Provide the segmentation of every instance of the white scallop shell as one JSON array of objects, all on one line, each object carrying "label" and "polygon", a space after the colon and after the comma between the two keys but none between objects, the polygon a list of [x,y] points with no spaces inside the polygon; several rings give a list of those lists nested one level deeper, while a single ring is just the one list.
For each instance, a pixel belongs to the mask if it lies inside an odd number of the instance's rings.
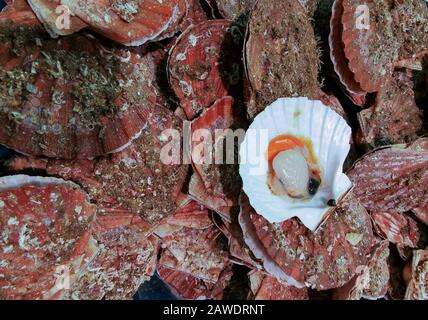
[{"label": "white scallop shell", "polygon": [[[331,199],[338,201],[352,186],[351,180],[343,173],[343,164],[349,152],[352,130],[345,120],[334,111],[319,101],[313,101],[306,98],[280,98],[268,107],[255,118],[246,134],[240,150],[240,174],[243,180],[243,189],[248,196],[251,204],[256,211],[271,223],[278,223],[297,216],[306,227],[314,231],[325,216],[329,208],[327,202]],[[274,195],[269,188],[267,181],[268,167],[268,162],[265,156],[270,141],[276,137],[285,134],[308,137],[313,143],[313,150],[318,158],[321,171],[321,177],[322,183],[315,196],[309,200],[299,200],[284,196]]]}]

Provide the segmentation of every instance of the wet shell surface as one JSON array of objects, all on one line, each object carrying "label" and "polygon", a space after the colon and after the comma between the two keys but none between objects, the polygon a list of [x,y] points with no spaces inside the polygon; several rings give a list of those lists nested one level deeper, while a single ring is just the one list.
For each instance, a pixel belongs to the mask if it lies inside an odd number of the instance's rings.
[{"label": "wet shell surface", "polygon": [[[0,178],[0,224],[2,237],[0,241],[0,298],[5,299],[50,299],[63,289],[61,280],[59,276],[65,271],[70,275],[80,273],[80,268],[84,266],[83,258],[90,239],[91,226],[96,214],[96,206],[90,203],[88,195],[75,184],[61,179],[37,177],[19,175]],[[71,276],[70,283],[75,280]]]},{"label": "wet shell surface", "polygon": [[[265,111],[257,116],[248,130],[240,151],[241,161],[240,172],[243,182],[243,188],[255,210],[271,223],[280,222],[297,216],[309,229],[314,230],[324,218],[329,209],[328,203],[332,201],[338,202],[341,198],[352,186],[349,179],[342,171],[344,162],[350,150],[351,129],[343,118],[319,101],[312,101],[305,98],[281,98],[268,107]],[[278,194],[273,192],[272,187],[268,184],[270,164],[265,155],[268,149],[268,144],[276,138],[283,135],[290,135],[309,142],[317,162],[320,179],[319,188],[311,198],[301,200],[289,194]],[[295,164],[302,156],[297,154],[288,160],[278,159],[290,168],[290,174]],[[295,183],[308,183],[308,177],[303,177]],[[304,171],[304,167],[294,168],[299,173]],[[272,162],[275,168],[275,161],[281,156],[280,152]],[[256,155],[258,159],[250,159]],[[305,161],[298,161],[304,165]]]},{"label": "wet shell surface", "polygon": [[119,151],[140,134],[145,122],[142,117],[145,109],[157,101],[153,85],[154,77],[154,67],[150,56],[140,56],[124,49],[108,49],[92,38],[79,34],[56,40],[49,38],[37,21],[34,26],[23,26],[10,20],[3,12],[0,17],[0,38],[6,49],[0,53],[0,64],[2,68],[0,75],[0,119],[5,125],[0,128],[0,143],[25,154],[65,159],[88,158]]},{"label": "wet shell surface", "polygon": [[179,38],[171,53],[168,61],[169,79],[171,86],[179,99],[188,119],[192,119],[219,99],[234,94],[242,71],[240,59],[240,45],[243,40],[240,33],[236,31],[237,26],[233,26],[230,20],[210,20],[188,28]]}]

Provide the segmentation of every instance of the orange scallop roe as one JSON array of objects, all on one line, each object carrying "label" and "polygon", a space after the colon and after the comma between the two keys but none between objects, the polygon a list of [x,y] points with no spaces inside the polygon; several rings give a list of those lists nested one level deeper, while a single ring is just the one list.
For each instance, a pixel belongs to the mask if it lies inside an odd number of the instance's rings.
[{"label": "orange scallop roe", "polygon": [[267,155],[267,159],[268,161],[272,161],[280,152],[293,149],[297,147],[301,148],[305,148],[305,143],[301,140],[300,139],[288,134],[284,134],[286,135],[281,135],[273,139],[270,143],[268,149]]}]

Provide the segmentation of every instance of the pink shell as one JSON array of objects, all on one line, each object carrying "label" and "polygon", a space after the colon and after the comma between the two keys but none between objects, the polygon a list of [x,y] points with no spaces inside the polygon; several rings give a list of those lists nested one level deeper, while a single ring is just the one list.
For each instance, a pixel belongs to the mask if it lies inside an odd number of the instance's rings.
[{"label": "pink shell", "polygon": [[159,263],[165,267],[190,274],[206,282],[216,283],[219,279],[221,273],[225,268],[229,262],[227,253],[217,246],[215,240],[219,236],[219,231],[215,228],[200,230],[188,228],[184,228],[175,233],[162,239],[162,248],[165,248],[160,259]]},{"label": "pink shell", "polygon": [[381,241],[373,247],[368,263],[364,266],[359,267],[360,271],[358,275],[354,277],[351,281],[344,286],[335,290],[334,291],[334,299],[339,300],[360,300],[361,298],[372,300],[380,299],[385,297],[389,288],[390,274],[388,262],[390,252],[389,249],[389,241]]},{"label": "pink shell", "polygon": [[395,72],[392,79],[388,80],[376,95],[374,102],[368,108],[361,111],[358,115],[358,120],[360,125],[363,143],[372,147],[382,146],[385,144],[393,144],[406,143],[413,140],[417,137],[417,133],[422,129],[422,113],[416,104],[413,88],[413,82],[411,78],[403,73]]},{"label": "pink shell", "polygon": [[299,289],[294,287],[290,287],[285,285],[281,283],[275,278],[271,276],[265,274],[261,271],[254,271],[249,274],[249,278],[251,283],[252,290],[254,295],[253,299],[256,300],[309,300],[308,289],[306,288]]},{"label": "pink shell", "polygon": [[407,289],[405,297],[406,300],[428,300],[428,250],[418,250],[414,252],[412,264],[412,277]]},{"label": "pink shell", "polygon": [[[387,77],[391,76],[393,69],[393,62],[396,57],[392,54],[397,54],[397,50],[393,50],[392,44],[388,43],[389,38],[382,42],[383,48],[376,43],[379,39],[384,39],[384,30],[391,26],[392,20],[379,15],[383,14],[387,16],[390,14],[387,8],[380,8],[384,3],[370,0],[367,4],[370,15],[370,19],[369,30],[356,28],[356,16],[357,8],[359,4],[351,0],[343,0],[343,12],[341,21],[343,26],[342,40],[344,45],[344,49],[345,55],[348,61],[348,67],[354,75],[356,82],[360,85],[362,90],[369,92],[377,92]],[[392,53],[387,50],[393,51]]]},{"label": "pink shell", "polygon": [[[60,14],[56,13],[57,8],[61,7],[61,0],[28,0],[28,4],[29,4],[36,15],[45,28],[54,39],[60,35],[63,36],[72,34],[81,30],[89,26],[77,17],[71,15],[69,21],[70,25],[66,28],[59,28],[55,25],[58,20],[59,22]],[[62,14],[67,12],[62,11]]]},{"label": "pink shell", "polygon": [[110,156],[94,160],[65,161],[61,160],[33,160],[20,157],[12,159],[8,165],[8,170],[15,172],[28,168],[33,168],[46,171],[49,175],[57,175],[76,182],[84,188],[98,205],[104,208],[119,208],[127,210],[134,214],[139,214],[149,229],[171,214],[177,209],[176,200],[179,195],[188,171],[188,165],[182,164],[165,165],[160,160],[160,151],[169,141],[162,136],[164,130],[175,129],[181,134],[181,121],[170,111],[160,106],[155,106],[146,109],[143,115],[147,126],[142,130],[140,137],[122,151]]},{"label": "pink shell", "polygon": [[428,182],[428,152],[422,152],[393,148],[389,148],[376,151],[365,156],[359,161],[354,166],[348,173],[348,175],[354,185],[354,194],[369,211],[376,212],[405,212],[417,207],[423,206],[428,203],[427,190],[426,186]]},{"label": "pink shell", "polygon": [[352,195],[347,196],[322,224],[315,233],[310,232],[296,219],[288,220],[280,224],[270,224],[261,216],[254,212],[244,197],[242,202],[239,221],[243,231],[245,240],[255,257],[262,260],[266,271],[284,284],[301,288],[305,285],[321,290],[325,290],[342,286],[350,280],[356,273],[357,266],[366,263],[366,255],[370,249],[373,237],[369,216],[365,210]]},{"label": "pink shell", "polygon": [[420,239],[420,233],[416,221],[404,214],[396,213],[377,212],[372,214],[371,216],[378,234],[387,239],[391,242],[401,246],[405,246],[413,248],[416,248]]},{"label": "pink shell", "polygon": [[176,44],[172,50],[168,62],[169,80],[174,91],[180,100],[181,106],[185,111],[188,119],[192,119],[217,100],[225,96],[234,94],[238,83],[240,72],[240,58],[239,54],[240,50],[239,45],[233,37],[234,35],[230,33],[231,21],[227,20],[210,20],[190,27],[179,37]]},{"label": "pink shell", "polygon": [[86,0],[77,2],[73,0],[61,0],[61,3],[68,6],[72,12],[92,29],[108,38],[127,46],[137,46],[153,40],[159,40],[169,36],[177,31],[181,21],[186,13],[186,0],[164,0],[160,2],[156,0],[147,0],[138,3],[135,12],[128,10],[128,7],[121,5],[121,1],[113,2],[104,0],[97,2],[95,11],[93,1]]},{"label": "pink shell", "polygon": [[[0,21],[9,21],[10,27],[26,44],[25,48],[17,49],[13,41],[5,39],[5,49],[0,52],[0,66],[7,71],[26,74],[26,80],[14,81],[16,88],[8,96],[3,95],[12,88],[3,80],[0,91],[5,98],[0,113],[0,121],[5,124],[0,129],[0,143],[10,148],[25,154],[65,159],[84,159],[118,151],[138,136],[145,124],[144,114],[156,101],[156,91],[152,84],[154,80],[154,66],[150,56],[141,56],[123,49],[106,49],[99,41],[80,34],[75,34],[59,40],[50,39],[43,30],[35,16],[25,21],[25,25],[15,21],[14,11],[0,12]],[[34,36],[38,38],[42,44],[40,48],[33,40]],[[14,49],[18,50],[17,56],[11,53]],[[90,91],[87,81],[93,86]]]},{"label": "pink shell", "polygon": [[53,178],[32,177],[19,175],[0,178],[0,205],[1,209],[0,226],[3,236],[3,241],[0,246],[0,258],[2,265],[0,272],[0,297],[4,299],[49,299],[56,295],[61,289],[58,280],[60,270],[78,274],[82,265],[78,262],[83,258],[90,236],[91,225],[96,213],[96,206],[90,203],[88,195],[81,190],[76,184],[59,179]]},{"label": "pink shell", "polygon": [[[191,148],[193,164],[195,171],[191,179],[189,189],[191,197],[200,202],[207,207],[217,212],[228,220],[231,220],[231,213],[238,208],[238,200],[241,183],[236,165],[220,164],[214,164],[218,151],[216,149],[212,156],[213,164],[209,164],[199,161],[198,157],[205,154],[209,149],[205,147],[200,140],[191,142]],[[217,139],[217,142],[222,140],[223,134],[220,137],[216,130],[226,130],[232,127],[235,122],[233,104],[234,101],[232,97],[225,97],[218,100],[198,118],[193,121],[191,125],[191,129],[192,135],[199,132],[196,130],[208,130],[213,142]]]},{"label": "pink shell", "polygon": [[330,29],[331,29],[329,37],[330,52],[330,56],[334,66],[335,71],[339,77],[340,81],[343,85],[347,93],[356,104],[360,106],[364,105],[365,101],[366,92],[362,90],[360,84],[355,79],[354,75],[348,66],[348,61],[344,52],[342,39],[343,29],[342,21],[341,21],[343,13],[343,0],[336,0],[334,2],[330,24]]},{"label": "pink shell", "polygon": [[105,215],[101,217],[101,224],[97,220],[96,231],[94,235],[100,249],[95,256],[90,262],[80,276],[75,284],[71,289],[68,298],[75,299],[90,300],[99,299],[118,300],[131,299],[142,283],[148,280],[154,274],[156,267],[158,240],[154,237],[147,238],[146,234],[138,226],[138,217],[134,217],[127,225],[123,220],[120,224],[115,225],[105,221],[111,218],[117,223],[115,216]]}]

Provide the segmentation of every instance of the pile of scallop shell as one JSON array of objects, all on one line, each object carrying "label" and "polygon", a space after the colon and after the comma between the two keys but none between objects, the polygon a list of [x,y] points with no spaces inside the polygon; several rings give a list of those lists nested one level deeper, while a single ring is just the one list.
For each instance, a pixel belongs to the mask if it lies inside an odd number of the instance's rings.
[{"label": "pile of scallop shell", "polygon": [[428,300],[428,30],[428,8],[424,0],[282,0],[113,0],[109,1],[29,0],[7,0],[0,19],[0,299],[132,299],[140,288],[148,287],[154,277],[160,278],[175,297],[182,299],[235,299],[266,300],[391,299]]}]

